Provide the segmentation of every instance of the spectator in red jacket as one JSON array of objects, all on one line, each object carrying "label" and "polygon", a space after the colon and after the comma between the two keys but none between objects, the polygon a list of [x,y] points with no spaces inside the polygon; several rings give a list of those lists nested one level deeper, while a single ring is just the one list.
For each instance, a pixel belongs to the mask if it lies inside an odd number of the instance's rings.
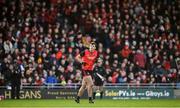
[{"label": "spectator in red jacket", "polygon": [[145,68],[146,60],[145,56],[141,50],[137,50],[136,54],[134,56],[134,61],[139,67],[144,69]]},{"label": "spectator in red jacket", "polygon": [[129,47],[129,45],[125,45],[121,52],[122,57],[124,58],[128,58],[129,56],[132,52],[132,51]]}]

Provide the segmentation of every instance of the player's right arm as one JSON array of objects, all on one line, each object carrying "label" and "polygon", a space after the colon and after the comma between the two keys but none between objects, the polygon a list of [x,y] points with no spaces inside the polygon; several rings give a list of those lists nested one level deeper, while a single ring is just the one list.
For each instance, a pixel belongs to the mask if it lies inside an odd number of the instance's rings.
[{"label": "player's right arm", "polygon": [[82,64],[83,62],[82,56],[83,57],[84,56],[84,52],[83,52],[79,54],[75,57],[76,60]]},{"label": "player's right arm", "polygon": [[83,62],[82,58],[80,54],[78,54],[75,58],[78,62],[83,63]]}]

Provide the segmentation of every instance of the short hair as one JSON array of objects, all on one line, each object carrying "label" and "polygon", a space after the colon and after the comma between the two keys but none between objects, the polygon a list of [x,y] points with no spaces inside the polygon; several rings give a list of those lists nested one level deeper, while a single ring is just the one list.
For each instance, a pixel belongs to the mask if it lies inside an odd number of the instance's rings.
[{"label": "short hair", "polygon": [[98,57],[97,61],[99,61],[103,62],[103,59],[100,57]]},{"label": "short hair", "polygon": [[95,45],[96,47],[96,43],[94,42],[89,43],[92,45]]}]

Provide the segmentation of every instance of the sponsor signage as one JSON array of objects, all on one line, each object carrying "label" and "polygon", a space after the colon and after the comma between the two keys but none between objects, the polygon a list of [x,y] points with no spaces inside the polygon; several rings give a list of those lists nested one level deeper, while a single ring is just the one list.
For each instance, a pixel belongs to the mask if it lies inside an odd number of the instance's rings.
[{"label": "sponsor signage", "polygon": [[104,93],[104,97],[110,99],[153,99],[158,98],[156,99],[161,98],[174,98],[174,93],[173,89],[106,89]]},{"label": "sponsor signage", "polygon": [[[167,98],[174,98],[174,90],[172,89],[141,89],[143,88],[137,89],[132,89],[134,88],[128,89],[117,89],[119,88],[111,89],[108,88],[104,89],[104,98],[107,99],[150,99]],[[22,89],[20,92],[20,99],[73,99],[76,97],[78,89],[40,89],[34,88],[32,89]],[[5,99],[11,99],[11,91],[6,89],[0,89],[0,95],[4,96]],[[88,98],[87,93],[86,91],[83,96],[80,98]],[[100,95],[96,95],[98,99],[98,97]]]},{"label": "sponsor signage", "polygon": [[[75,97],[77,93],[77,90],[73,89],[22,89],[20,92],[20,99],[71,99]],[[2,89],[0,91],[1,95],[3,95],[5,99],[11,99],[11,92],[10,90]]]}]

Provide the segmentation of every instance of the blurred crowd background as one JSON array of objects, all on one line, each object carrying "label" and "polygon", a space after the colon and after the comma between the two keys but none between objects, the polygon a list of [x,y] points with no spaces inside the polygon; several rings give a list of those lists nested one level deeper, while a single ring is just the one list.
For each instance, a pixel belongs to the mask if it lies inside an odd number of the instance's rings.
[{"label": "blurred crowd background", "polygon": [[11,79],[10,75],[12,70],[14,70],[13,64],[16,62],[22,67],[22,83],[29,85],[43,85],[48,83],[61,84],[65,85],[75,83],[80,83],[81,79],[81,65],[75,61],[75,56],[87,48],[89,42],[94,40],[97,44],[97,49],[99,53],[99,57],[103,58],[103,66],[106,71],[106,83],[127,83],[138,84],[145,83],[149,84],[158,83],[180,83],[180,22],[179,18],[180,12],[180,0],[0,0],[0,80],[0,85],[8,85]]}]

